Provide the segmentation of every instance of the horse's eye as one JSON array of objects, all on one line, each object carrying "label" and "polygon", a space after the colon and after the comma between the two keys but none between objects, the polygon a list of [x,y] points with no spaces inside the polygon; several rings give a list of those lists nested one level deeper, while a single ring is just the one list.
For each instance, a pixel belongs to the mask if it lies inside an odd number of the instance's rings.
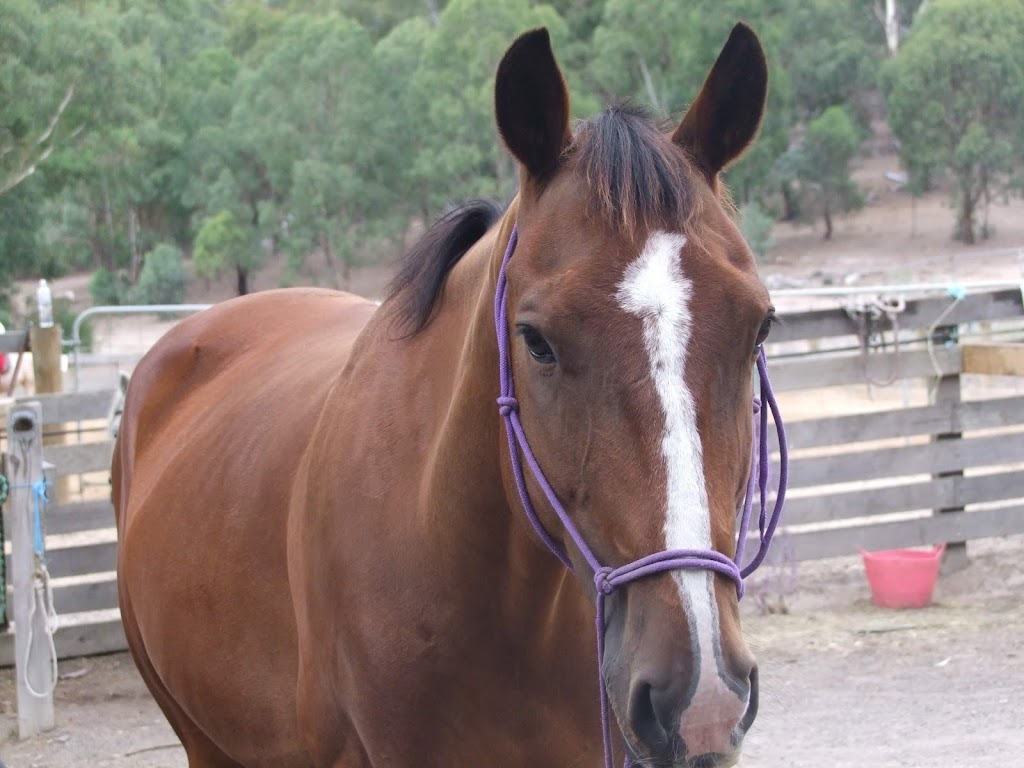
[{"label": "horse's eye", "polygon": [[554,364],[556,360],[553,350],[541,334],[534,327],[527,325],[519,325],[519,331],[522,336],[531,356],[540,363],[545,364]]},{"label": "horse's eye", "polygon": [[776,321],[776,317],[774,313],[770,313],[763,321],[760,327],[757,335],[754,353],[755,355],[759,353],[761,348],[767,339],[769,335],[772,325]]}]

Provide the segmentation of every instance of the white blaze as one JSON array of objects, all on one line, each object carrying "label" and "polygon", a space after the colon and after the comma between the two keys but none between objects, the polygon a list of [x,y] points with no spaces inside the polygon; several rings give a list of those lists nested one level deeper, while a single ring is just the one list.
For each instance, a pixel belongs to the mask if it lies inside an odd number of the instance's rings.
[{"label": "white blaze", "polygon": [[[666,549],[711,549],[711,520],[703,468],[702,447],[693,397],[685,381],[687,354],[693,321],[689,306],[693,285],[682,273],[680,261],[686,238],[680,234],[656,232],[650,236],[638,258],[627,267],[615,297],[623,309],[642,318],[644,341],[654,385],[666,419],[661,446],[667,475],[667,505],[664,529]],[[717,607],[715,602],[711,572],[704,569],[683,569],[671,573],[678,586],[682,607],[686,612],[699,666],[691,704],[710,704],[724,695],[737,699],[721,678],[716,657],[720,654]],[[713,723],[686,723],[703,707],[691,705],[683,718],[683,736],[691,741],[703,741],[692,737]],[[713,750],[689,743],[690,755]]]}]

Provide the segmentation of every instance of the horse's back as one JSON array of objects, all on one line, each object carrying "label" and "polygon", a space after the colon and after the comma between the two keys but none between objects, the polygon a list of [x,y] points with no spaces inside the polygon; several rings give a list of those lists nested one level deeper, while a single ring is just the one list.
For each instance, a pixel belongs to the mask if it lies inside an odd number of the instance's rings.
[{"label": "horse's back", "polygon": [[129,645],[148,684],[183,740],[209,738],[225,755],[244,765],[307,765],[297,730],[295,710],[296,644],[294,615],[289,595],[286,555],[288,499],[298,463],[328,392],[346,364],[352,344],[375,305],[347,294],[309,289],[264,292],[226,302],[181,322],[160,340],[137,366],[126,397],[113,466],[114,495],[120,540],[118,570],[121,605]]}]

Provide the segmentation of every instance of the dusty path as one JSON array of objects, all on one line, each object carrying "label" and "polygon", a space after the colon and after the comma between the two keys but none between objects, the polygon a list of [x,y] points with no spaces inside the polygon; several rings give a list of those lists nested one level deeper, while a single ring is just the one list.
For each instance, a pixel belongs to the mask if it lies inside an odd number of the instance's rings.
[{"label": "dusty path", "polygon": [[[888,612],[871,605],[859,562],[853,559],[804,564],[798,574],[800,591],[788,597],[789,615],[759,615],[755,599],[744,601],[745,629],[761,664],[762,700],[758,721],[748,739],[742,768],[881,768],[909,766],[916,768],[1000,768],[1018,764],[1024,749],[1024,728],[1020,723],[1020,699],[1024,685],[1024,537],[972,543],[972,563],[965,571],[941,578],[934,607],[910,612]],[[125,654],[64,662],[57,697],[58,728],[44,737],[14,743],[13,687],[12,670],[0,670],[0,755],[10,768],[186,768],[185,756]],[[765,589],[765,581],[751,584],[752,596]]]}]

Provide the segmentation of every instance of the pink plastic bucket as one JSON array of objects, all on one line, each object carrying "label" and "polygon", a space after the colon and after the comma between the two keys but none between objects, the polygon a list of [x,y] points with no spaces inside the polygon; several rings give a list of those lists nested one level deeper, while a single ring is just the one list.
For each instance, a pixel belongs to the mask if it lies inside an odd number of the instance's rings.
[{"label": "pink plastic bucket", "polygon": [[937,579],[945,544],[940,544],[930,550],[897,549],[875,552],[860,550],[874,601],[879,606],[890,608],[920,608],[930,604]]}]

